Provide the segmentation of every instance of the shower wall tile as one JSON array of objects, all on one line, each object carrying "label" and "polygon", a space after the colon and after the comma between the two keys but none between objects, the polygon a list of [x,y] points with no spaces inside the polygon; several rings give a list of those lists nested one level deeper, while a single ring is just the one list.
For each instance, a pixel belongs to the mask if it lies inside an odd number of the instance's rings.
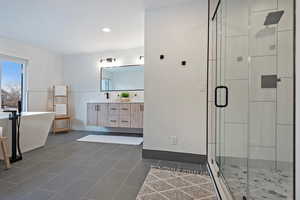
[{"label": "shower wall tile", "polygon": [[208,141],[211,145],[211,143],[215,143],[215,125],[216,127],[215,120],[215,109],[216,109],[214,104],[213,102],[209,102],[208,105]]},{"label": "shower wall tile", "polygon": [[227,88],[228,86],[229,92],[228,107],[226,107],[225,120],[225,122],[242,123],[248,123],[248,80],[227,80],[226,82]]},{"label": "shower wall tile", "polygon": [[251,3],[251,8],[252,12],[259,11],[267,10],[272,9],[276,9],[277,7],[277,0],[252,0]]},{"label": "shower wall tile", "polygon": [[209,82],[208,91],[209,97],[209,101],[213,101],[215,100],[214,98],[215,94],[213,93],[215,93],[216,81],[216,61],[209,61]]},{"label": "shower wall tile", "polygon": [[250,26],[250,56],[255,56],[276,55],[277,45],[277,30],[276,25],[267,26],[263,26],[268,12],[264,12],[262,13],[252,13],[251,17]]},{"label": "shower wall tile", "polygon": [[225,74],[226,79],[248,79],[248,37],[246,36],[234,36],[232,37],[227,37],[226,61],[226,65]]},{"label": "shower wall tile", "polygon": [[216,34],[215,36],[216,32],[216,21],[214,20],[215,21],[211,21],[210,27],[209,44],[209,60],[215,60],[216,58]]},{"label": "shower wall tile", "polygon": [[247,124],[227,124],[226,122],[225,127],[225,147],[226,157],[231,157],[246,158],[247,156],[247,146],[248,142],[247,141]]},{"label": "shower wall tile", "polygon": [[221,153],[217,151],[221,156],[226,156],[225,147],[225,141],[226,137],[225,132],[226,132],[225,125],[225,114],[224,109],[218,111],[216,117],[217,115],[218,120],[216,120],[216,130],[217,130],[216,134],[216,138],[218,138],[219,143],[215,144],[220,147],[219,148],[221,151]]},{"label": "shower wall tile", "polygon": [[278,8],[279,10],[283,10],[285,11],[283,16],[278,25],[278,28],[280,31],[285,30],[291,30],[293,29],[293,25],[294,21],[293,20],[294,4],[293,0],[278,0]]},{"label": "shower wall tile", "polygon": [[275,148],[264,147],[258,146],[250,146],[249,151],[249,159],[267,160],[271,161],[275,161]]},{"label": "shower wall tile", "polygon": [[278,161],[287,162],[293,162],[293,145],[294,147],[293,140],[293,126],[289,125],[285,126],[286,125],[278,125],[277,128],[277,151],[277,159]]},{"label": "shower wall tile", "polygon": [[250,104],[250,137],[250,144],[251,146],[255,146],[274,147],[275,145],[276,122],[276,103],[266,102],[256,102]]},{"label": "shower wall tile", "polygon": [[226,11],[227,17],[227,36],[242,35],[248,35],[248,2],[244,0],[230,0],[232,1],[227,1],[227,13]]},{"label": "shower wall tile", "polygon": [[278,76],[281,77],[293,77],[293,31],[286,31],[282,32],[278,32]]},{"label": "shower wall tile", "polygon": [[277,93],[277,123],[282,124],[287,124],[292,125],[293,123],[293,79],[291,78],[281,78],[281,80],[278,84]]},{"label": "shower wall tile", "polygon": [[253,101],[275,101],[276,99],[276,89],[270,88],[261,88],[261,79],[262,75],[275,75],[276,73],[276,57],[274,56],[266,56],[264,57],[252,57],[251,62],[251,70],[250,68],[251,74],[251,88],[250,93],[252,102]]}]

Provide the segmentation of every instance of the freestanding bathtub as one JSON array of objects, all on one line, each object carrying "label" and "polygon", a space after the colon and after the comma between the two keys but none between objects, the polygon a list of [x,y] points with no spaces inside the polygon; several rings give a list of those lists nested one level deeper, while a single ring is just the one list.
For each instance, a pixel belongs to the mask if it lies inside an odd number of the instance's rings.
[{"label": "freestanding bathtub", "polygon": [[[52,112],[23,112],[21,117],[20,136],[20,146],[23,153],[39,148],[44,146],[46,142],[53,120],[56,114]],[[9,155],[11,155],[11,122],[9,119],[9,113],[0,112],[0,127],[3,127],[3,136],[8,137]],[[0,159],[4,159],[1,153],[0,155]]]}]

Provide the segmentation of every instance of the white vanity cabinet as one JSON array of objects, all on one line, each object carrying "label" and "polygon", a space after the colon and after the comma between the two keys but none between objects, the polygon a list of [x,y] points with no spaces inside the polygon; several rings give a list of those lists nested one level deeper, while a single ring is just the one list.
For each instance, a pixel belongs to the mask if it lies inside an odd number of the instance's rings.
[{"label": "white vanity cabinet", "polygon": [[144,103],[87,103],[87,125],[92,126],[112,127],[127,128],[143,128],[143,121]]}]

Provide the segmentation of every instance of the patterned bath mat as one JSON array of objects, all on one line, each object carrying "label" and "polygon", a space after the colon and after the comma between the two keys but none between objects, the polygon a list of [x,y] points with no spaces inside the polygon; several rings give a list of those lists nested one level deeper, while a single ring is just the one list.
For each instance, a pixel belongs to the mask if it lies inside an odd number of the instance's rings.
[{"label": "patterned bath mat", "polygon": [[139,192],[136,200],[216,200],[218,199],[210,176],[206,173],[198,173],[194,171],[175,170],[169,169],[151,168],[146,178],[144,183]]}]

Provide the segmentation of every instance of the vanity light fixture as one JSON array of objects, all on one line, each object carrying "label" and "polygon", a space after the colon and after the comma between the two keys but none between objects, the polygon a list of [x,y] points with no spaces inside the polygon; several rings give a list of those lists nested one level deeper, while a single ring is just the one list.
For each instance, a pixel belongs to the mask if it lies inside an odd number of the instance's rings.
[{"label": "vanity light fixture", "polygon": [[100,61],[100,63],[106,62],[109,63],[116,62],[117,59],[115,58],[104,58],[106,59],[101,58]]},{"label": "vanity light fixture", "polygon": [[105,27],[101,29],[102,31],[103,32],[107,33],[111,32],[111,29],[107,27]]}]

